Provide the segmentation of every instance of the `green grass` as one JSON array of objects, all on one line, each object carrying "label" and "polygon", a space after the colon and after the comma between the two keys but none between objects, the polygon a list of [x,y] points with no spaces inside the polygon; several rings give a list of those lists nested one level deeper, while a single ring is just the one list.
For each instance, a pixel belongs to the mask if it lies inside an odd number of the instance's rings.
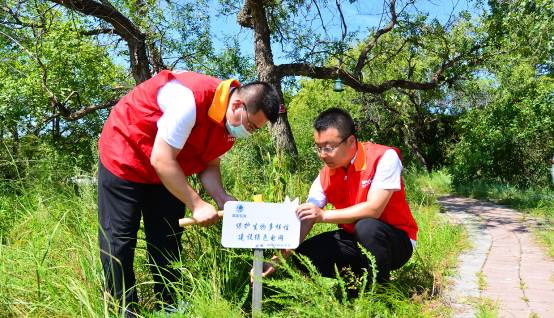
[{"label": "green grass", "polygon": [[498,317],[498,313],[499,305],[498,303],[487,298],[482,297],[478,299],[477,298],[475,306],[477,311],[476,313],[476,317],[479,318],[494,318]]},{"label": "green grass", "polygon": [[506,205],[528,214],[528,215],[539,219],[540,227],[535,230],[537,237],[544,243],[548,250],[549,255],[554,257],[554,188],[528,189],[521,189],[517,187],[503,184],[494,184],[479,182],[474,182],[470,184],[460,185],[456,186],[456,192],[462,195],[469,196],[476,198],[489,200],[499,204]]},{"label": "green grass", "polygon": [[487,286],[487,280],[485,275],[482,271],[478,271],[480,272],[476,273],[479,291],[484,291]]},{"label": "green grass", "polygon": [[[66,182],[64,174],[73,171],[61,161],[43,162],[40,169],[51,168],[24,175],[16,182],[1,182],[0,207],[0,317],[116,317],[110,306],[112,299],[102,292],[103,276],[99,258],[97,235],[96,191],[94,186],[87,186],[76,189]],[[387,288],[363,289],[369,282],[352,282],[323,278],[316,274],[303,275],[293,268],[283,269],[272,278],[265,281],[263,313],[265,317],[331,317],[339,315],[349,317],[443,317],[448,311],[440,301],[440,293],[445,285],[445,277],[451,273],[458,254],[466,246],[462,227],[449,225],[439,212],[434,195],[448,191],[447,177],[440,173],[429,175],[413,171],[406,177],[406,187],[412,209],[420,227],[416,253],[407,265],[393,273],[393,282]],[[191,227],[184,231],[182,259],[173,265],[182,272],[182,280],[169,287],[177,292],[180,300],[177,313],[171,317],[250,317],[251,290],[249,280],[252,254],[250,250],[222,248],[220,244],[220,226],[209,228]],[[249,200],[254,193],[263,193],[267,201],[280,201],[286,195],[304,199],[312,180],[311,172],[293,173],[285,160],[280,159],[269,153],[261,153],[257,158],[265,168],[252,169],[253,173],[244,176],[240,167],[235,171],[225,166],[226,184],[239,199]],[[147,317],[165,317],[155,310],[156,302],[152,293],[152,279],[148,270],[143,230],[140,230],[135,262],[141,315]],[[363,291],[360,297],[350,300],[345,298],[346,288],[358,288]],[[314,233],[335,227],[318,225]],[[265,256],[270,257],[273,251],[266,251]]]}]

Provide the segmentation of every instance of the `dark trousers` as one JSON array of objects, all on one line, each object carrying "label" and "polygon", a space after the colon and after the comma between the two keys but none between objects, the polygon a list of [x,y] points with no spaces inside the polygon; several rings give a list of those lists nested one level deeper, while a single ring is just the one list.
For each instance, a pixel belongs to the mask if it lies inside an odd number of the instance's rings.
[{"label": "dark trousers", "polygon": [[382,283],[387,282],[390,278],[390,271],[399,268],[409,260],[413,252],[413,248],[410,240],[406,233],[385,223],[375,219],[369,218],[357,221],[354,235],[350,234],[341,229],[320,234],[305,241],[297,248],[296,252],[307,257],[324,277],[336,277],[335,265],[339,271],[349,267],[357,275],[362,275],[365,268],[371,276],[371,269],[370,262],[359,247],[358,242],[375,257],[377,268],[377,282]]},{"label": "dark trousers", "polygon": [[99,229],[100,255],[106,282],[106,288],[117,300],[125,301],[126,306],[132,306],[138,302],[134,276],[133,263],[141,215],[143,219],[150,268],[155,282],[154,290],[163,301],[171,303],[173,299],[171,291],[164,287],[169,282],[175,282],[178,278],[178,271],[170,268],[170,263],[179,259],[181,248],[181,230],[177,221],[184,216],[185,208],[184,204],[176,198],[162,185],[144,184],[127,181],[115,176],[100,163],[99,167],[98,184]]}]

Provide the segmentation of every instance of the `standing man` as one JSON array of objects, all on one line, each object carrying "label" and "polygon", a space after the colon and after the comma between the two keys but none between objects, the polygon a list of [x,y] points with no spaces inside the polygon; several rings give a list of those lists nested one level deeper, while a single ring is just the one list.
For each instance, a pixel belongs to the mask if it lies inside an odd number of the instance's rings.
[{"label": "standing man", "polygon": [[164,302],[173,303],[172,294],[165,285],[178,280],[178,271],[171,268],[170,263],[179,259],[181,248],[181,231],[177,221],[184,216],[185,206],[192,210],[192,216],[201,226],[208,226],[218,221],[217,208],[203,200],[187,181],[187,176],[198,174],[203,187],[221,209],[226,201],[236,200],[223,189],[220,170],[220,157],[232,147],[236,138],[244,138],[265,125],[267,121],[275,122],[279,111],[280,97],[274,87],[264,82],[255,82],[242,86],[235,80],[221,81],[212,77],[192,72],[179,72],[163,71],[137,86],[121,99],[113,109],[105,124],[99,140],[100,163],[98,180],[99,236],[102,263],[106,281],[106,289],[126,307],[137,303],[133,262],[140,220],[143,218],[149,261],[155,282],[154,289]]},{"label": "standing man", "polygon": [[[390,279],[390,272],[403,266],[411,257],[417,236],[418,227],[412,215],[405,197],[404,186],[401,176],[402,167],[398,149],[367,142],[361,143],[356,139],[354,122],[348,113],[338,108],[332,108],[320,113],[314,124],[314,138],[318,155],[325,165],[311,186],[307,202],[298,207],[296,213],[302,222],[301,233],[301,243],[295,252],[307,257],[323,276],[336,277],[335,265],[339,271],[349,267],[357,276],[363,274],[364,269],[371,273],[371,267],[367,257],[363,253],[358,244],[362,246],[375,257],[378,272],[377,281],[382,284]],[[337,223],[341,229],[320,234],[303,242],[313,223]],[[272,265],[266,264],[264,271],[265,276],[275,270]],[[324,209],[329,202],[335,209]],[[274,256],[273,261],[279,259]]]}]

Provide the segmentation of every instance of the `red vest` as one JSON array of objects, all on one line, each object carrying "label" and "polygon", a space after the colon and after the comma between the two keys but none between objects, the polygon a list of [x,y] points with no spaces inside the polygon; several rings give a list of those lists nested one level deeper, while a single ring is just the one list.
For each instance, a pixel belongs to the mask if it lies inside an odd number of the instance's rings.
[{"label": "red vest", "polygon": [[[336,169],[331,169],[326,166],[320,171],[320,179],[323,190],[328,202],[338,209],[349,207],[367,200],[367,195],[373,179],[378,162],[387,149],[394,149],[400,157],[400,151],[395,148],[366,142],[364,143],[358,143],[358,151],[354,163],[349,165],[346,171],[342,168]],[[405,196],[404,184],[401,178],[401,189],[394,192],[379,219],[380,220],[407,233],[410,239],[416,240],[417,236],[418,227],[412,215]],[[355,222],[350,224],[338,224],[347,232],[353,234],[355,230]]]},{"label": "red vest", "polygon": [[[212,77],[192,72],[179,72],[163,71],[150,79],[138,85],[119,101],[113,109],[103,128],[99,141],[100,160],[105,167],[115,175],[123,179],[134,182],[155,184],[161,182],[150,162],[150,157],[157,130],[157,122],[163,113],[157,102],[157,94],[159,89],[168,82],[175,79],[192,91],[196,102],[196,117],[195,124],[183,148],[177,156],[177,160],[187,176],[203,171],[206,167],[206,163],[219,157],[231,148],[235,139],[229,135],[224,125],[224,115],[227,105],[212,105],[220,80]],[[217,119],[208,115],[208,111],[213,112],[218,113]],[[234,81],[231,86],[239,86],[238,82]]]}]

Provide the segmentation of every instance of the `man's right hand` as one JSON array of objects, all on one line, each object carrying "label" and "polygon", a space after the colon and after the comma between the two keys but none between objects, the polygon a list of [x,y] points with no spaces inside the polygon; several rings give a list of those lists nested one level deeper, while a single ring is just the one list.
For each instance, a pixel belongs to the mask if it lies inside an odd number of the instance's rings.
[{"label": "man's right hand", "polygon": [[218,222],[219,218],[216,209],[210,204],[204,201],[199,202],[194,208],[192,212],[192,218],[196,221],[198,225],[203,226],[209,226]]},{"label": "man's right hand", "polygon": [[[262,274],[262,278],[268,277],[276,271],[275,264],[269,262],[265,262],[263,263]],[[250,274],[250,282],[253,283],[254,281],[254,276],[253,269],[251,269]]]}]

